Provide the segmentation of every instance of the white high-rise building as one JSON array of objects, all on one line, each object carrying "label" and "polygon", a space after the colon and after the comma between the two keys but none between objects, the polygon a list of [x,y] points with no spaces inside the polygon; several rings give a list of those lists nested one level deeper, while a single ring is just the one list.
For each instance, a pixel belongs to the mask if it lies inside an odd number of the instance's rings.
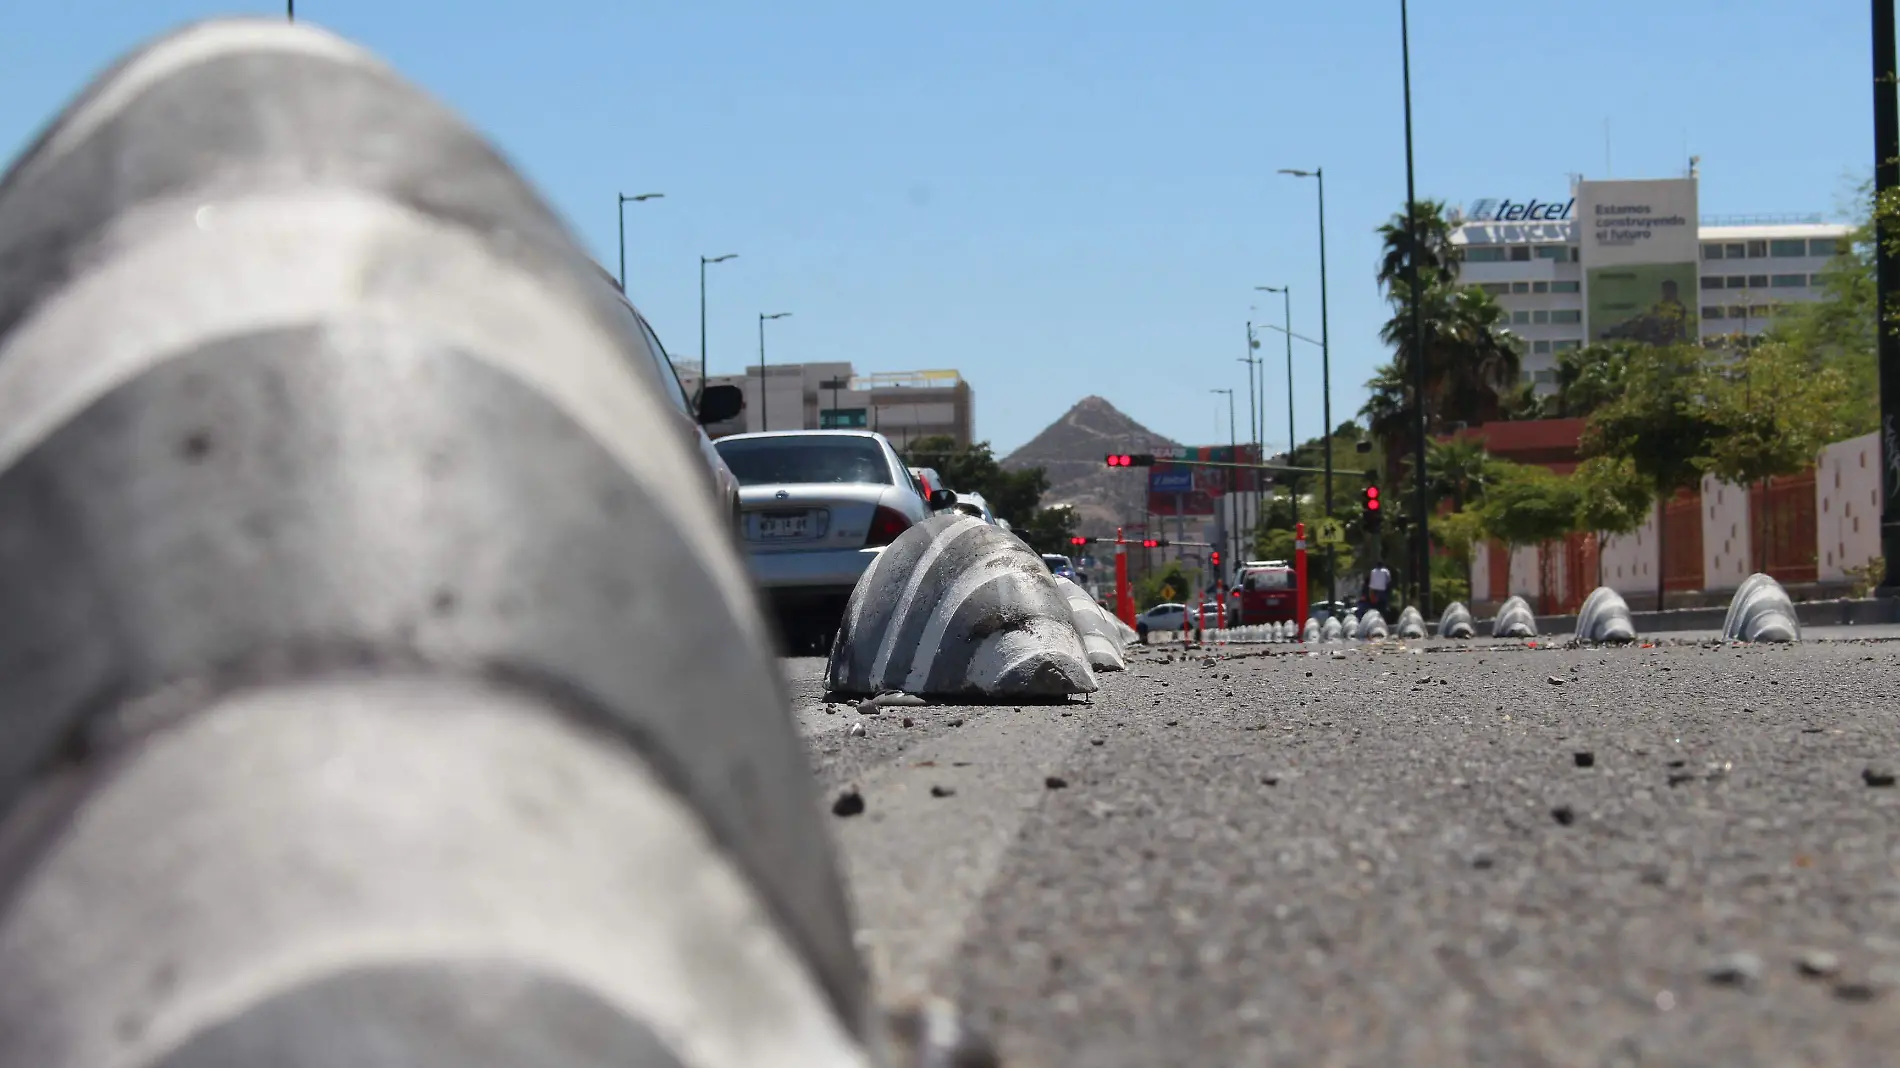
[{"label": "white high-rise building", "polygon": [[1508,328],[1525,342],[1521,373],[1545,392],[1555,389],[1557,355],[1592,338],[1668,338],[1662,309],[1678,304],[1680,328],[1697,339],[1763,332],[1779,305],[1818,298],[1826,264],[1851,237],[1852,227],[1822,222],[1819,216],[1708,217],[1696,215],[1696,179],[1576,182],[1564,200],[1484,198],[1453,214],[1453,242],[1464,251],[1457,281],[1484,288],[1506,310]]}]

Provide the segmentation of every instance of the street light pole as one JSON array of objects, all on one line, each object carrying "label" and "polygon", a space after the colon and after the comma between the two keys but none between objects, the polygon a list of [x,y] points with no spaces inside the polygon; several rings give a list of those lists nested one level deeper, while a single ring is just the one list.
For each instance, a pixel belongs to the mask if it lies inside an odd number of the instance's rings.
[{"label": "street light pole", "polygon": [[295,19],[295,9],[294,0],[287,0],[287,20],[294,23]]},{"label": "street light pole", "polygon": [[1414,177],[1412,119],[1409,65],[1409,29],[1407,0],[1400,0],[1407,196],[1406,208],[1409,250],[1406,269],[1410,308],[1410,335],[1414,362],[1415,508],[1415,582],[1421,612],[1431,612],[1429,509],[1426,461],[1426,357],[1422,342],[1422,297],[1418,277],[1419,243],[1418,216]]},{"label": "street light pole", "polygon": [[789,317],[792,313],[759,314],[759,373],[760,383],[759,390],[761,431],[768,430],[767,408],[765,326],[766,321]]},{"label": "street light pole", "polygon": [[626,291],[626,268],[625,205],[629,202],[643,202],[664,197],[663,193],[647,193],[635,195],[620,193],[618,197],[619,261],[619,271],[618,280],[620,289],[623,295]]},{"label": "street light pole", "polygon": [[[1876,232],[1876,345],[1881,416],[1882,497],[1881,532],[1885,569],[1880,588],[1884,595],[1900,594],[1900,341],[1892,303],[1900,293],[1900,250],[1895,250],[1896,227],[1877,210],[1873,213]],[[1896,97],[1896,24],[1894,0],[1872,0],[1875,178],[1876,206],[1900,188],[1900,103]]]},{"label": "street light pole", "polygon": [[[699,388],[702,393],[708,380],[707,339],[707,266],[737,258],[737,254],[723,254],[715,257],[700,256],[700,358],[700,383]],[[694,406],[697,407],[697,397]]]},{"label": "street light pole", "polygon": [[[1249,384],[1250,438],[1257,451],[1256,462],[1265,462],[1264,451],[1261,445],[1259,406],[1256,402],[1256,368],[1262,361],[1255,355],[1256,341],[1252,324],[1250,320],[1247,324],[1247,355],[1243,360],[1248,366]],[[1259,501],[1258,497],[1260,476],[1257,471],[1251,474],[1252,486],[1248,493],[1248,504],[1253,516],[1253,526],[1258,524]],[[1264,372],[1258,377],[1264,380]]]},{"label": "street light pole", "polygon": [[[1227,521],[1227,549],[1231,557],[1238,542],[1236,510],[1233,503],[1234,489],[1234,467],[1225,468],[1226,491],[1223,495]],[[1229,404],[1230,458],[1238,460],[1234,453],[1237,447],[1237,433],[1235,425],[1235,415],[1236,409],[1233,388],[1209,390],[1215,394],[1225,394]],[[1216,582],[1220,582],[1224,576],[1225,567],[1215,573]]]},{"label": "street light pole", "polygon": [[[1326,263],[1323,167],[1309,171],[1282,168],[1281,173],[1303,178],[1310,177],[1316,179],[1318,190],[1318,212],[1320,287],[1322,319],[1322,389],[1323,417],[1322,440],[1324,456],[1324,513],[1330,520],[1333,512],[1332,483],[1333,459],[1333,426],[1330,413],[1330,358]],[[1327,547],[1329,582],[1329,600],[1337,601],[1336,555],[1330,542]]]},{"label": "street light pole", "polygon": [[[1259,286],[1254,288],[1261,291],[1283,294],[1285,324],[1287,389],[1289,441],[1288,464],[1296,464],[1294,457],[1298,445],[1295,421],[1293,355],[1289,284],[1281,287]],[[1297,526],[1299,522],[1297,475],[1292,477],[1291,495],[1292,521]]]}]

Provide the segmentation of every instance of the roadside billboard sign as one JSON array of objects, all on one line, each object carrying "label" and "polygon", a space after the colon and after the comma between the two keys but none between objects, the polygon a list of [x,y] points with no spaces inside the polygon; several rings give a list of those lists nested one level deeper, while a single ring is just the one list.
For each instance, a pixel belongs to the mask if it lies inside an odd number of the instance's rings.
[{"label": "roadside billboard sign", "polygon": [[1697,181],[1688,179],[1579,182],[1577,189],[1577,230],[1583,279],[1586,336],[1589,341],[1625,340],[1653,344],[1692,342],[1699,336],[1697,309],[1699,234]]}]

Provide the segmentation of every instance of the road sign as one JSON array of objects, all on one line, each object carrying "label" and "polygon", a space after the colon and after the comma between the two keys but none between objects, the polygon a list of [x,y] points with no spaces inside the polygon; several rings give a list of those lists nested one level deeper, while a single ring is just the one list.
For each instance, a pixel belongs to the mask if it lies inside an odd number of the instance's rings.
[{"label": "road sign", "polygon": [[1170,601],[1175,599],[1177,592],[1171,584],[1164,584],[1159,592],[1163,600]]},{"label": "road sign", "polygon": [[1336,545],[1342,544],[1346,541],[1343,521],[1333,518],[1323,518],[1315,521],[1313,540],[1318,543]]}]

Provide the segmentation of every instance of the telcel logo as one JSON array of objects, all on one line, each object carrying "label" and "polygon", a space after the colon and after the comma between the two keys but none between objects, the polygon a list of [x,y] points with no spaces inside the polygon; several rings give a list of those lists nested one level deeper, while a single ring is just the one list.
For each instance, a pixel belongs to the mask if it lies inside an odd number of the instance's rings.
[{"label": "telcel logo", "polygon": [[1558,221],[1568,219],[1574,206],[1574,198],[1565,202],[1541,202],[1534,199],[1527,202],[1513,202],[1508,199],[1482,198],[1472,202],[1469,217],[1474,221],[1520,222],[1525,221]]}]

